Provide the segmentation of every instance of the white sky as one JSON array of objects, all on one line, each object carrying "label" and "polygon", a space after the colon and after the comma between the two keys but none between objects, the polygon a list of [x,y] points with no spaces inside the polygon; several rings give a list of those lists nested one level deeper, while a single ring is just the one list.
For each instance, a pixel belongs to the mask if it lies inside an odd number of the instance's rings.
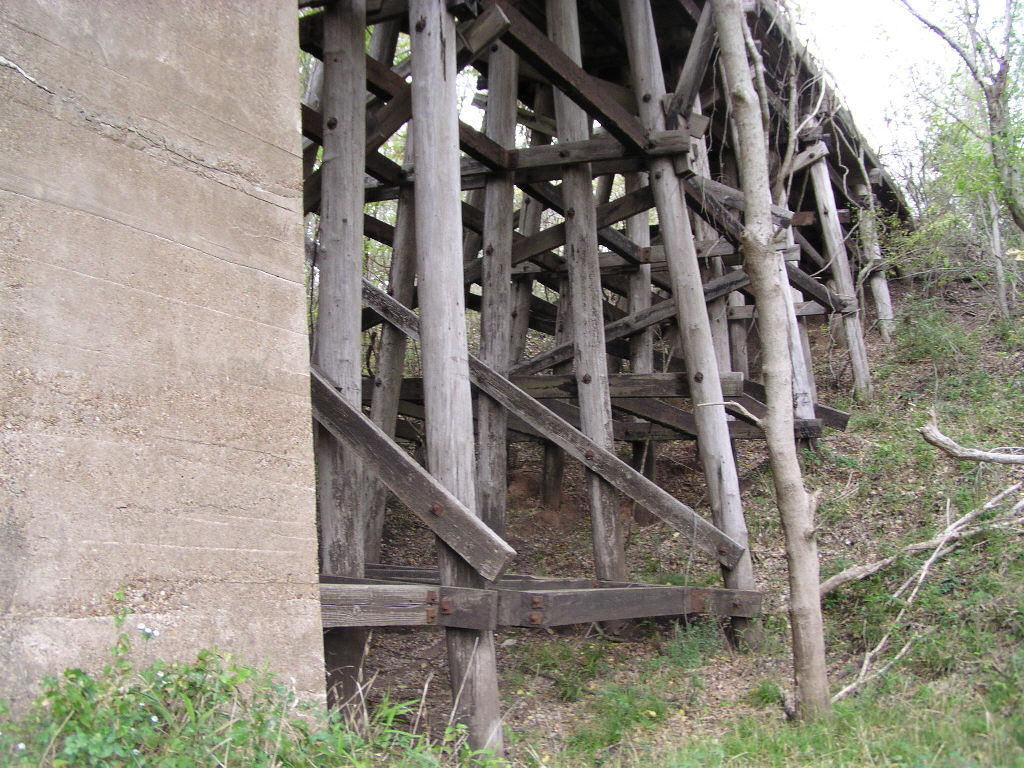
[{"label": "white sky", "polygon": [[[797,31],[832,75],[840,93],[850,108],[856,123],[874,149],[885,155],[894,149],[901,133],[906,136],[916,130],[906,111],[913,112],[911,72],[916,69],[925,78],[951,71],[955,63],[954,55],[945,43],[918,22],[895,0],[793,0],[798,12]],[[928,13],[933,3],[917,3],[923,13]],[[948,1],[934,4],[949,6]]]}]

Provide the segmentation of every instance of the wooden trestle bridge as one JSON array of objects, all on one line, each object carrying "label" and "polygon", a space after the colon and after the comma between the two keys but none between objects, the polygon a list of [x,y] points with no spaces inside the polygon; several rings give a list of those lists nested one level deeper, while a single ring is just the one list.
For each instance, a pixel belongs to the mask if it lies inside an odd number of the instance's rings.
[{"label": "wooden trestle bridge", "polygon": [[[301,48],[318,59],[302,106],[306,212],[319,215],[308,249],[318,273],[312,376],[317,442],[323,613],[330,680],[350,692],[363,650],[366,626],[444,625],[459,717],[468,722],[474,745],[501,748],[493,629],[503,625],[535,627],[700,612],[748,618],[758,611],[732,440],[761,438],[758,419],[766,407],[747,344],[756,334],[756,314],[739,250],[743,211],[727,86],[718,66],[710,3],[686,0],[333,0],[299,18]],[[825,427],[844,428],[847,415],[817,401],[805,325],[809,316],[831,315],[849,353],[855,391],[870,394],[860,289],[869,286],[879,332],[887,335],[892,316],[875,223],[879,213],[906,214],[899,195],[773,0],[760,0],[745,7],[770,141],[780,272],[793,294],[790,334],[797,425],[794,439],[814,439]],[[589,579],[556,580],[504,574],[515,553],[505,541],[506,449],[514,439],[545,443],[545,496],[557,498],[563,456],[575,458],[588,469],[596,573]],[[726,582],[721,590],[629,584],[615,493],[623,493],[721,564]],[[378,564],[387,491],[401,499],[441,541],[437,567],[410,568]],[[652,481],[657,441],[697,439],[712,515],[707,521]],[[487,110],[482,129],[459,120],[457,74],[476,72],[476,104]],[[389,282],[381,286],[364,277],[364,236],[391,247]],[[364,378],[364,331],[382,324],[374,371]],[[365,212],[366,203],[397,200],[394,225]],[[468,352],[465,312],[479,313],[479,354]],[[420,342],[422,371],[406,375],[406,340]],[[392,161],[380,150],[404,129],[405,162]],[[529,328],[550,339],[539,354],[524,356]],[[400,443],[425,442],[427,471]],[[633,444],[633,463],[617,458],[615,440]]]}]

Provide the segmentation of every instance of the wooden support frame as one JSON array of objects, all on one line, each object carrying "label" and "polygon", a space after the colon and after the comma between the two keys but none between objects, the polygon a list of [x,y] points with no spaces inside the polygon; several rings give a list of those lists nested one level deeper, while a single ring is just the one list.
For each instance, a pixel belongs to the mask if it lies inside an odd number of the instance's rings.
[{"label": "wooden support frame", "polygon": [[335,385],[314,365],[311,370],[311,390],[314,417],[339,440],[347,444],[366,461],[371,461],[382,481],[411,511],[483,577],[492,580],[501,574],[515,554],[514,550],[436,479],[419,465],[356,407],[347,402],[339,393]]},{"label": "wooden support frame", "polygon": [[[623,462],[613,453],[591,440],[511,383],[470,355],[471,376],[479,388],[533,428],[550,439],[622,492],[640,501],[663,520],[692,540],[696,546],[714,557],[729,568],[744,554],[745,548],[700,517],[691,509],[654,484]],[[363,299],[380,315],[412,338],[419,338],[419,320],[413,313],[364,279]]]}]

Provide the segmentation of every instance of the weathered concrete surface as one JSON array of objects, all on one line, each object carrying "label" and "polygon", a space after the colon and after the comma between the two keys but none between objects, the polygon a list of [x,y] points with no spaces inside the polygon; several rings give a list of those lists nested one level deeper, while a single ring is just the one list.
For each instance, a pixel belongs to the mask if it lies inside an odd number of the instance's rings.
[{"label": "weathered concrete surface", "polygon": [[7,0],[0,7],[0,484],[0,697],[25,700],[40,677],[71,665],[97,666],[114,638],[112,594],[124,585],[133,619],[159,629],[161,636],[142,645],[141,655],[188,658],[201,647],[216,647],[277,670],[304,692],[322,696],[323,671],[316,569],[316,543],[303,274],[295,5],[274,0],[174,3],[127,0]]}]

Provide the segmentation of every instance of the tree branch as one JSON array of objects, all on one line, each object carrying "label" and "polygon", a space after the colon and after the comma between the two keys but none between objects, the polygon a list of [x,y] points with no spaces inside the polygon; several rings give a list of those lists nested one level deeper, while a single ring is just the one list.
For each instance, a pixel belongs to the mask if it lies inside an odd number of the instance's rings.
[{"label": "tree branch", "polygon": [[912,16],[938,36],[963,60],[974,80],[983,88],[986,84],[981,73],[978,69],[974,60],[959,43],[954,40],[946,31],[929,20],[911,6],[908,0],[898,0]]},{"label": "tree branch", "polygon": [[971,461],[986,462],[1010,465],[1024,465],[1024,454],[1016,454],[987,451],[962,446],[940,432],[937,425],[935,413],[933,411],[929,422],[919,429],[926,442],[942,450],[954,458]]}]

